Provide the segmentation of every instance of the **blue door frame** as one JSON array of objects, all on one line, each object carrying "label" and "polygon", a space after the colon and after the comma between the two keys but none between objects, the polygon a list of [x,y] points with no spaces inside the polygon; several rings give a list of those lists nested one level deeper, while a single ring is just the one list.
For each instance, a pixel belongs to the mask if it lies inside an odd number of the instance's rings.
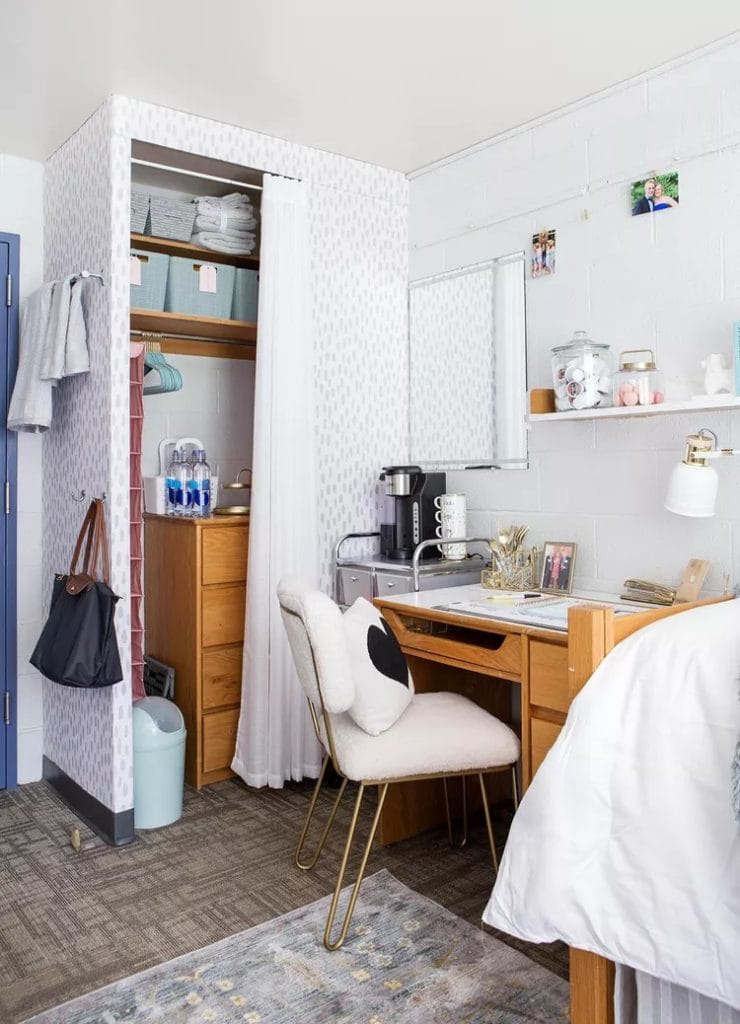
[{"label": "blue door frame", "polygon": [[0,233],[0,404],[2,423],[0,427],[0,482],[2,486],[2,505],[0,509],[0,570],[0,616],[2,623],[0,642],[0,697],[0,789],[15,787],[17,779],[17,618],[16,595],[17,541],[17,435],[5,428],[8,408],[17,369],[19,320],[18,314],[19,266],[20,238],[16,235]]}]

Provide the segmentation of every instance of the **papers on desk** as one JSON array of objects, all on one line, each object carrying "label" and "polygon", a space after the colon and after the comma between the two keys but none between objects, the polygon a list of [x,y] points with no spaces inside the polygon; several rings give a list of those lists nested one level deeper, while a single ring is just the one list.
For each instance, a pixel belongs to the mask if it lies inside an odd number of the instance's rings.
[{"label": "papers on desk", "polygon": [[633,614],[645,609],[632,605],[624,605],[620,602],[586,600],[568,597],[515,598],[503,599],[498,596],[494,598],[484,598],[479,601],[455,602],[434,606],[438,610],[454,612],[459,614],[500,620],[525,625],[531,625],[563,631],[567,630],[568,612],[571,607],[592,606],[612,608],[617,615]]}]

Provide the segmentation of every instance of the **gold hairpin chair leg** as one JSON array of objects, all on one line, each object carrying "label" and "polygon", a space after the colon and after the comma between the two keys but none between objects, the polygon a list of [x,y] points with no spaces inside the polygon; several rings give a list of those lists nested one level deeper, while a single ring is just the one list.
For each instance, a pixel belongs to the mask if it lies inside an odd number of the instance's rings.
[{"label": "gold hairpin chair leg", "polygon": [[335,951],[341,947],[348,932],[374,838],[380,818],[389,783],[384,783],[379,787],[378,802],[368,838],[366,842],[357,876],[337,939],[332,941],[331,936],[346,869],[365,791],[365,783],[360,783],[353,814],[326,925],[323,941],[326,948],[330,951]]},{"label": "gold hairpin chair leg", "polygon": [[467,795],[466,792],[466,776],[461,776],[462,790],[462,798],[463,802],[462,806],[463,828],[462,839],[457,843],[454,841],[450,806],[448,790],[448,781],[446,777],[443,777],[444,794],[447,819],[449,843],[452,848],[457,849],[462,849],[466,846],[468,839]]},{"label": "gold hairpin chair leg", "polygon": [[332,826],[348,780],[343,778],[341,785],[313,856],[306,863],[300,860],[306,838],[312,821],[319,794],[330,758],[326,755],[323,761],[321,771],[316,783],[304,825],[295,854],[294,861],[298,868],[305,871],[311,870],[317,862],[323,850],[327,838]]},{"label": "gold hairpin chair leg", "polygon": [[495,873],[497,874],[498,870],[498,859],[496,851],[493,831],[485,784],[484,773],[478,773],[480,785],[483,807],[491,854]]},{"label": "gold hairpin chair leg", "polygon": [[[493,868],[498,874],[498,858],[496,851],[495,842],[493,838],[493,825],[491,824],[490,813],[488,806],[488,800],[485,790],[485,779],[482,772],[478,772],[478,777],[480,781],[480,794],[483,800],[483,812],[485,816],[485,825],[488,836],[488,844],[490,848],[491,859],[493,862]],[[519,807],[519,785],[517,781],[517,767],[514,763],[512,766],[512,789],[514,796],[514,810],[516,811]]]}]

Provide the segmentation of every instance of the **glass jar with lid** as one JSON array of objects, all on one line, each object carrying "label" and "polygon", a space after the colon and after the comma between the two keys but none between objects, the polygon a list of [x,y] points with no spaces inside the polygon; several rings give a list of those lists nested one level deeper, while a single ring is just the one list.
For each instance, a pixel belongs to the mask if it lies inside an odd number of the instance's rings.
[{"label": "glass jar with lid", "polygon": [[552,369],[556,411],[563,411],[607,407],[611,404],[612,388],[612,373],[611,358],[608,345],[591,340],[585,331],[576,331],[570,343],[552,348]]},{"label": "glass jar with lid", "polygon": [[613,380],[613,405],[618,406],[635,407],[662,403],[664,399],[664,390],[662,374],[656,367],[652,350],[644,349],[642,350],[627,350],[621,353],[619,359],[619,369]]}]

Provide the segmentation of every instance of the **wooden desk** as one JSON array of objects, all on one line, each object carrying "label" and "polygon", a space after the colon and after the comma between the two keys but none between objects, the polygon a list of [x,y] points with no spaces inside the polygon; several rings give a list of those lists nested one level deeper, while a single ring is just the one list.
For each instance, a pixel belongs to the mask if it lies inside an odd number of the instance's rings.
[{"label": "wooden desk", "polygon": [[[410,663],[417,691],[449,690],[465,694],[520,731],[522,746],[522,780],[525,789],[560,732],[571,702],[607,653],[621,640],[654,621],[724,598],[615,616],[613,609],[595,605],[570,609],[566,632],[437,610],[432,606],[479,597],[480,587],[464,587],[377,599],[376,603],[397,637]],[[613,1024],[614,965],[602,957],[576,949],[570,950],[571,1024]],[[444,804],[433,782],[399,784],[389,789],[381,821],[381,842],[394,842],[444,821]],[[511,683],[520,684],[519,723],[512,714]]]}]

